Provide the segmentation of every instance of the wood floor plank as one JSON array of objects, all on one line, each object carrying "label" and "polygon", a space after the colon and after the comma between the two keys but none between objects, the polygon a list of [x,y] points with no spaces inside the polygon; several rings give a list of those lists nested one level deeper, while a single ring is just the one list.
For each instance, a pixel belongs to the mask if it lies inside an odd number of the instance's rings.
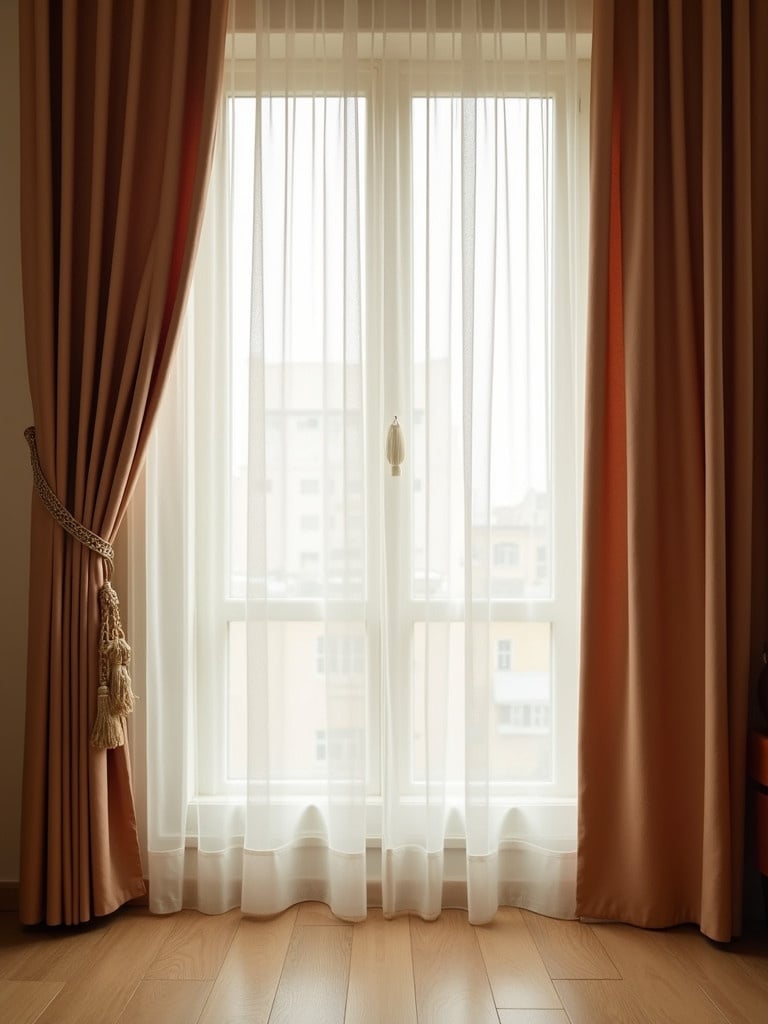
[{"label": "wood floor plank", "polygon": [[654,933],[650,939],[662,953],[677,959],[685,972],[702,989],[728,1020],[730,1024],[751,1024],[762,1019],[768,1020],[768,991],[753,975],[739,958],[726,949],[715,945],[702,936],[697,929],[687,928]]},{"label": "wood floor plank", "polygon": [[410,918],[411,942],[416,1000],[419,1024],[498,1024],[492,993],[474,929],[468,926],[466,912],[457,910],[445,910],[435,922],[425,922],[417,918]]},{"label": "wood floor plank", "polygon": [[[631,986],[624,980],[562,980],[555,983],[558,994],[572,1024],[657,1024],[657,1020],[647,1015]],[[687,1024],[696,1024],[697,1018],[693,1016],[688,1018]]]},{"label": "wood floor plank", "polygon": [[329,926],[294,927],[268,1024],[343,1024],[352,944],[352,926]]},{"label": "wood floor plank", "polygon": [[113,921],[92,962],[71,981],[64,985],[59,994],[49,1005],[40,1018],[41,1024],[114,1024],[125,1008],[159,949],[170,934],[172,922],[169,918],[150,915],[147,910],[132,909],[121,912]]},{"label": "wood floor plank", "polygon": [[[159,917],[142,910],[123,911],[97,927],[78,929],[20,929],[12,919],[0,917],[0,1021],[4,1024],[253,1024],[542,1024],[754,1024],[768,1022],[768,937],[764,932],[723,948],[709,942],[694,928],[647,931],[622,925],[584,925],[546,920],[511,909],[502,910],[491,926],[470,927],[465,912],[448,910],[434,924],[407,917],[386,921],[380,911],[371,911],[367,921],[354,927],[336,920],[322,903],[295,907],[268,922],[229,914],[219,918],[193,914]],[[621,978],[558,978],[547,988],[547,971],[572,974],[606,970],[606,957]],[[154,973],[213,975],[217,978],[155,978]],[[553,990],[560,1006],[534,1006],[550,997]],[[518,1003],[494,1007],[494,991],[500,1003]]]},{"label": "wood floor plank", "polygon": [[742,938],[735,941],[730,947],[732,955],[736,956],[755,979],[761,984],[768,995],[768,932],[762,923],[758,928],[753,928]]},{"label": "wood floor plank", "polygon": [[213,984],[210,980],[155,980],[141,982],[130,999],[119,1019],[119,1024],[194,1024],[199,1018]]},{"label": "wood floor plank", "polygon": [[535,942],[549,975],[553,979],[592,980],[615,980],[619,978],[619,973],[593,930],[578,921],[557,920],[522,910],[522,917]]},{"label": "wood floor plank", "polygon": [[112,919],[103,919],[86,926],[74,928],[61,927],[49,928],[22,928],[14,916],[3,914],[2,918],[10,918],[0,925],[0,976],[9,980],[38,981],[70,981],[87,968],[98,954],[98,949],[105,940],[111,926]]},{"label": "wood floor plank", "polygon": [[28,954],[29,940],[26,931],[21,927],[15,914],[3,911],[0,915],[0,978],[6,977],[9,972],[17,968],[24,960]]},{"label": "wood floor plank", "polygon": [[410,928],[407,916],[385,921],[381,910],[370,910],[366,922],[354,925],[345,1024],[417,1024],[413,969],[410,944]]},{"label": "wood floor plank", "polygon": [[474,928],[486,968],[496,1007],[528,1009],[534,1008],[549,1009],[561,1009],[561,1004],[541,956],[519,910],[507,907],[499,910],[491,923]]},{"label": "wood floor plank", "polygon": [[335,916],[328,905],[318,902],[303,902],[298,905],[296,923],[296,927],[323,926],[335,926],[348,927],[349,923]]},{"label": "wood floor plank", "polygon": [[552,1009],[499,1009],[498,1012],[500,1024],[570,1024],[568,1016],[564,1010]]},{"label": "wood floor plank", "polygon": [[625,981],[629,982],[637,1003],[643,1007],[653,1024],[724,1024],[725,1019],[691,975],[687,973],[676,958],[670,956],[658,943],[660,933],[618,924],[602,924],[592,926]]},{"label": "wood floor plank", "polygon": [[280,978],[296,917],[296,908],[294,907],[274,919],[262,920],[246,917],[242,918],[200,1020],[200,1024],[267,1024]]},{"label": "wood floor plank", "polygon": [[0,1020],[5,1024],[34,1024],[46,1008],[56,997],[63,986],[63,982],[47,981],[13,981],[0,978]]},{"label": "wood floor plank", "polygon": [[203,980],[216,978],[239,925],[241,916],[240,911],[235,910],[219,915],[204,915],[191,909],[172,915],[173,926],[170,935],[158,952],[145,976],[145,980]]}]

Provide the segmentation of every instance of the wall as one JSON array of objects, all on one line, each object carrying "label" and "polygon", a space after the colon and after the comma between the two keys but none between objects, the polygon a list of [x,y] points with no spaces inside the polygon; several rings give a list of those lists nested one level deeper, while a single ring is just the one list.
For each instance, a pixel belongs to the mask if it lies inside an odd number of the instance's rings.
[{"label": "wall", "polygon": [[31,494],[31,477],[23,429],[32,422],[24,345],[19,232],[19,152],[18,17],[17,0],[0,0],[0,519],[0,701],[0,881],[17,880],[23,746],[28,584],[29,510]]}]

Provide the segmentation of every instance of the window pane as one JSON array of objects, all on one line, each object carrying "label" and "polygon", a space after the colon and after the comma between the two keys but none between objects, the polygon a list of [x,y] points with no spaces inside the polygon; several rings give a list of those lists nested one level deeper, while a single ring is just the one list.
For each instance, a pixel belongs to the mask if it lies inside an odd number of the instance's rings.
[{"label": "window pane", "polygon": [[[255,99],[240,97],[230,100],[229,114],[234,130],[232,277],[232,354],[231,358],[229,594],[244,597],[249,570],[252,595],[274,598],[329,596],[361,599],[364,593],[365,488],[363,395],[365,299],[365,148],[367,107],[364,98],[292,96]],[[260,170],[262,203],[254,211],[255,165]],[[264,293],[252,304],[253,279]],[[251,318],[255,308],[264,318]]]},{"label": "window pane", "polygon": [[[553,698],[551,664],[551,624],[543,622],[494,622],[483,626],[476,634],[475,643],[487,647],[490,688],[487,707],[490,777],[493,782],[549,782],[553,776]],[[461,783],[464,775],[465,749],[465,627],[463,623],[422,623],[415,623],[413,634],[412,676],[411,783],[424,783],[428,759],[445,755],[450,782]]]},{"label": "window pane", "polygon": [[[334,623],[331,628],[320,622],[270,622],[267,627],[266,692],[255,692],[252,699],[258,706],[249,708],[247,695],[246,624],[236,621],[229,624],[227,707],[228,730],[227,755],[227,781],[245,781],[248,765],[248,714],[268,714],[269,751],[259,751],[257,757],[267,757],[270,779],[287,782],[338,777],[365,779],[366,641],[364,626],[351,623]],[[252,769],[251,778],[259,777]]]},{"label": "window pane", "polygon": [[495,779],[549,781],[552,777],[552,724],[551,627],[549,623],[496,623],[491,625],[491,637],[497,654],[492,675],[493,722],[491,732],[491,755]]},{"label": "window pane", "polygon": [[[413,593],[462,597],[464,584],[463,496],[464,428],[467,401],[471,399],[473,582],[475,596],[503,599],[547,598],[552,594],[552,504],[550,424],[552,287],[552,100],[515,98],[466,100],[444,97],[412,100],[413,311],[412,440]],[[462,174],[462,135],[471,123],[477,142],[474,190],[462,196],[468,173]],[[471,301],[472,389],[466,390],[463,294]]]}]

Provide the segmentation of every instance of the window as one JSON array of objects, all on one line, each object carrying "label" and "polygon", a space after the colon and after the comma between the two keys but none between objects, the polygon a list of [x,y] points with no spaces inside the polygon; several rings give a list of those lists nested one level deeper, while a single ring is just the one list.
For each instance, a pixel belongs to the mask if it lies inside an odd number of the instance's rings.
[{"label": "window", "polygon": [[496,543],[493,550],[494,556],[494,564],[497,566],[518,566],[520,563],[520,544],[513,542]]},{"label": "window", "polygon": [[340,729],[331,732],[330,736],[323,730],[317,731],[315,753],[317,761],[322,763],[332,760],[340,767],[349,764],[353,764],[360,757],[364,742],[364,738],[361,733],[351,730]]},{"label": "window", "polygon": [[316,732],[315,749],[315,757],[318,762],[325,762],[327,759],[327,736],[325,730],[319,730]]},{"label": "window", "polygon": [[506,639],[497,641],[497,667],[499,671],[509,671],[511,667],[511,650],[512,646],[511,641]]},{"label": "window", "polygon": [[364,638],[360,635],[325,635],[317,637],[317,654],[316,667],[318,675],[359,675],[364,671],[365,651]]},{"label": "window", "polygon": [[[291,276],[284,291],[269,275],[282,273],[282,264],[265,264],[264,467],[273,485],[266,498],[263,559],[270,620],[280,626],[297,666],[296,711],[315,718],[290,741],[299,745],[304,734],[332,736],[321,727],[322,707],[300,697],[300,662],[311,657],[326,686],[355,685],[378,733],[378,597],[382,552],[372,533],[381,492],[377,366],[385,367],[380,389],[386,407],[398,409],[410,452],[394,526],[398,551],[410,551],[410,572],[398,576],[402,642],[388,654],[409,706],[399,736],[402,792],[418,792],[426,750],[425,687],[442,686],[449,719],[447,756],[458,781],[464,769],[462,688],[465,656],[463,520],[472,515],[472,585],[492,602],[494,625],[508,634],[496,642],[494,671],[511,673],[514,629],[541,702],[502,703],[506,731],[550,734],[551,710],[567,683],[554,677],[552,647],[565,651],[569,630],[561,625],[565,563],[553,557],[560,522],[553,498],[561,472],[555,392],[563,390],[552,320],[555,166],[544,157],[561,127],[556,96],[478,100],[475,230],[479,253],[475,274],[495,280],[495,292],[479,289],[475,297],[476,376],[493,386],[475,406],[480,430],[506,441],[491,444],[484,479],[484,506],[464,507],[460,438],[466,398],[460,387],[463,353],[461,309],[448,298],[459,290],[454,274],[463,261],[460,184],[438,170],[460,161],[463,102],[451,96],[424,98],[415,77],[406,115],[391,143],[410,153],[409,209],[395,207],[385,229],[410,234],[410,255],[398,265],[379,264],[375,249],[359,258],[360,327],[351,368],[343,370],[344,353],[332,342],[321,349],[309,295],[318,292],[317,274],[341,275],[345,252],[327,239],[321,254],[301,231],[313,221],[312,145],[326,132],[325,160],[344,166],[345,152],[328,145],[329,126],[357,118],[361,245],[369,233],[368,134],[384,131],[373,92],[359,97],[353,110],[332,97],[269,98],[262,101],[261,187],[280,201],[265,208],[264,245],[275,252],[291,244]],[[232,404],[224,531],[230,536],[230,594],[249,573],[246,560],[248,454],[239,440],[247,431],[250,282],[234,278],[232,300],[235,325],[229,375]],[[234,97],[228,102],[235,131],[235,224],[252,222],[254,147],[253,99]],[[382,276],[386,293],[410,292],[414,318],[407,336],[382,360],[384,337],[368,330],[365,311]],[[501,786],[532,778],[529,752],[500,744],[492,753]],[[523,259],[510,242],[494,249],[503,266],[483,263],[502,222],[511,240],[526,235],[526,198],[529,219],[549,226]],[[558,788],[552,742],[535,760],[540,784]],[[381,787],[376,743],[370,744],[367,771],[369,790],[375,794]],[[294,160],[288,198],[284,164],[287,140],[304,155]],[[237,239],[236,265],[251,266],[250,235]],[[296,750],[283,758],[299,778],[311,771]],[[347,311],[340,304],[324,313],[344,334]],[[328,633],[325,617],[337,620],[336,604],[347,634]],[[247,720],[231,714],[230,744]],[[230,629],[241,622],[241,606],[229,605]],[[528,131],[528,166],[518,160]],[[509,179],[501,194],[494,184],[501,172]],[[498,124],[507,132],[506,146],[497,144]],[[321,597],[317,620],[308,603]],[[544,130],[531,138],[530,122]],[[243,689],[229,680],[230,695]],[[331,208],[325,218],[345,215]]]},{"label": "window", "polygon": [[500,705],[497,710],[497,716],[499,725],[504,732],[513,732],[519,734],[534,734],[538,733],[547,734],[549,726],[549,705],[542,703],[528,703],[524,704]]},{"label": "window", "polygon": [[[487,758],[493,795],[533,792],[551,799],[572,797],[574,784],[562,771],[573,753],[576,691],[575,472],[572,446],[574,373],[562,308],[564,245],[558,212],[564,201],[560,165],[566,132],[562,82],[555,73],[535,84],[510,71],[498,96],[460,97],[461,76],[445,70],[436,91],[418,67],[406,76],[394,65],[377,67],[351,100],[334,94],[334,76],[305,73],[261,100],[231,92],[225,129],[231,136],[233,199],[232,277],[223,283],[232,327],[224,368],[204,352],[197,332],[195,377],[211,385],[196,391],[195,476],[201,483],[194,529],[211,531],[195,573],[207,606],[194,623],[199,650],[196,796],[206,800],[239,798],[260,762],[248,737],[258,717],[247,692],[254,673],[264,693],[271,778],[279,794],[314,796],[340,766],[360,765],[371,807],[385,793],[381,737],[388,742],[399,799],[415,800],[424,793],[436,748],[447,766],[446,789],[460,807],[467,767],[465,686],[472,673],[486,680]],[[469,118],[476,138],[471,372],[467,370],[467,313],[461,308],[468,216],[461,178],[442,171],[462,164],[462,138]],[[260,364],[252,365],[254,233],[257,188],[264,194],[260,249],[276,256],[263,262]],[[396,483],[382,460],[386,428],[395,411],[403,425],[408,455]],[[356,208],[311,173],[319,158],[327,183],[357,177]],[[258,642],[267,653],[262,660],[249,652]]]}]

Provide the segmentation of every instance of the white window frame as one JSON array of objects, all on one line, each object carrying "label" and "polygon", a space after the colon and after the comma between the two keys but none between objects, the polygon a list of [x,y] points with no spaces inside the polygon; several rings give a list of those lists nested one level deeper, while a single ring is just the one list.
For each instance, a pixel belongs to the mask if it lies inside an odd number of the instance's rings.
[{"label": "white window frame", "polygon": [[[545,599],[496,598],[490,602],[490,622],[547,622],[551,624],[551,728],[553,740],[552,778],[537,783],[530,780],[490,782],[491,802],[502,803],[525,792],[525,799],[557,802],[574,799],[574,780],[567,776],[565,766],[576,763],[576,733],[558,746],[553,737],[569,735],[558,727],[576,721],[578,702],[578,642],[577,543],[569,525],[578,522],[579,485],[573,453],[563,441],[573,437],[578,366],[572,366],[571,331],[556,282],[550,290],[555,307],[553,318],[550,407],[552,448],[552,595]],[[555,156],[553,191],[553,282],[568,280],[568,247],[556,230],[566,219],[563,212],[565,181],[557,176],[559,155],[567,150],[567,118],[564,76],[554,65],[540,76],[519,73],[512,64],[502,75],[506,97],[531,95],[537,84],[553,98],[554,117],[553,129]],[[414,628],[427,620],[427,603],[412,594],[408,574],[398,574],[398,592],[390,602],[393,645],[389,658],[396,679],[409,679]],[[400,151],[410,151],[410,98],[429,95],[458,96],[459,72],[448,70],[439,75],[412,67],[405,73],[412,86],[410,94],[400,89]],[[403,410],[399,415],[406,437],[413,436],[412,351],[405,366],[384,371],[384,408]],[[398,733],[399,792],[402,799],[419,799],[425,787],[414,780],[410,739],[414,731],[412,718]],[[430,600],[428,606],[429,622],[461,623],[465,620],[464,601]],[[407,503],[396,520],[411,523],[412,489],[402,489],[401,501]],[[402,281],[412,282],[411,266],[403,267],[408,251],[400,252]],[[413,549],[413,538],[397,537],[394,548],[401,550]],[[391,214],[400,218],[401,233],[409,226],[409,211],[402,209]],[[445,789],[461,800],[464,785],[448,783]],[[586,142],[585,103],[580,108],[582,139]],[[475,614],[485,611],[478,603]]]}]

